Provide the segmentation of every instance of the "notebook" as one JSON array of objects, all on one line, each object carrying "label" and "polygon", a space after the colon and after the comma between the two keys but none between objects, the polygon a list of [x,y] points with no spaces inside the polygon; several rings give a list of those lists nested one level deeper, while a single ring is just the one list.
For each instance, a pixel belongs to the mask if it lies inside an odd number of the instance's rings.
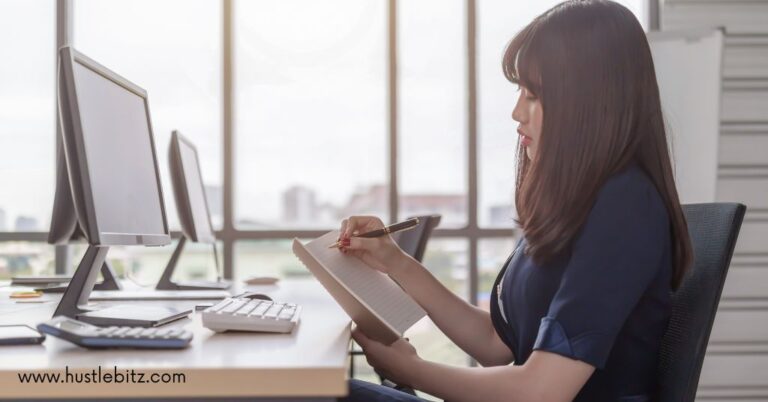
[{"label": "notebook", "polygon": [[332,231],[306,244],[302,244],[297,238],[293,242],[293,252],[328,291],[349,316],[368,337],[388,345],[402,337],[405,331],[426,315],[425,311],[389,276],[370,267],[354,256],[346,255],[334,248],[329,250],[328,246],[337,240],[339,231]]}]

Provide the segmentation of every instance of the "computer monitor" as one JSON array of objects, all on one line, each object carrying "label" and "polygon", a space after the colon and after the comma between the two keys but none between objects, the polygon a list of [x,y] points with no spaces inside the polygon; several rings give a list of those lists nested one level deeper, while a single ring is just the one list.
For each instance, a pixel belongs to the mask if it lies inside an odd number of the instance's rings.
[{"label": "computer monitor", "polygon": [[[52,210],[51,224],[48,236],[48,244],[64,245],[85,240],[85,236],[79,224],[72,199],[72,189],[69,181],[63,146],[61,142],[57,147],[56,165],[56,187],[54,199],[54,206]],[[94,284],[94,290],[121,290],[122,286],[114,270],[109,262],[105,260],[101,268],[102,282]],[[63,292],[68,284],[68,279],[66,283],[56,286],[49,286],[38,289],[47,292]],[[69,264],[68,256],[65,264]]]},{"label": "computer monitor", "polygon": [[214,243],[216,239],[212,226],[204,186],[201,175],[201,170],[197,150],[193,143],[177,131],[173,131],[169,148],[169,164],[175,199],[182,231],[186,237],[195,242],[206,243]]},{"label": "computer monitor", "polygon": [[[231,286],[231,282],[222,280],[217,251],[215,235],[212,226],[201,171],[197,150],[194,144],[177,131],[173,131],[169,148],[169,164],[177,211],[183,234],[156,287],[159,290],[190,290],[213,289],[226,289]],[[172,277],[184,246],[187,238],[194,242],[212,244],[218,277],[217,281],[172,281]]]},{"label": "computer monitor", "polygon": [[159,325],[188,315],[192,311],[161,307],[117,306],[99,310],[87,304],[99,269],[105,260],[109,246],[118,245],[160,246],[170,244],[170,238],[163,200],[146,91],[69,46],[59,49],[58,88],[57,95],[62,138],[73,203],[79,225],[89,246],[53,316],[63,315],[98,325],[125,325],[148,326]]}]

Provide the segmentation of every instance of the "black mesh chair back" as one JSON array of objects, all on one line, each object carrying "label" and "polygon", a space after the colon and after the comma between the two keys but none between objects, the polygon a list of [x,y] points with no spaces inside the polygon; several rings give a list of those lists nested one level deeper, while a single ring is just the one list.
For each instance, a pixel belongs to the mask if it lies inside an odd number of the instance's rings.
[{"label": "black mesh chair back", "polygon": [[406,253],[418,261],[422,261],[426,248],[427,243],[433,230],[437,227],[441,219],[441,215],[430,215],[426,216],[417,216],[419,223],[415,228],[393,234],[393,238],[400,248]]},{"label": "black mesh chair back", "polygon": [[706,349],[731,258],[746,209],[745,205],[734,203],[683,204],[683,211],[687,221],[693,249],[694,261],[678,289],[672,294],[672,314],[661,344],[659,367],[659,392],[657,400],[661,402],[694,402]]}]

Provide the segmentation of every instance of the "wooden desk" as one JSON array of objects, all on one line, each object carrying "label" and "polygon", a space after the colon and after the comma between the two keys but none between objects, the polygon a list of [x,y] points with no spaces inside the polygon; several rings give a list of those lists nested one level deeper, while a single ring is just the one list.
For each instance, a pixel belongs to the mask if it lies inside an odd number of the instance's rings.
[{"label": "wooden desk", "polygon": [[[301,322],[292,334],[229,333],[217,334],[203,327],[198,314],[170,325],[183,326],[195,332],[192,344],[185,350],[131,350],[127,349],[89,350],[49,336],[42,345],[16,346],[0,346],[0,398],[107,398],[128,397],[149,398],[170,397],[182,398],[229,397],[253,397],[271,400],[281,397],[312,400],[332,400],[347,393],[348,354],[350,338],[350,320],[318,283],[312,279],[281,281],[278,286],[253,286],[246,289],[266,293],[278,301],[294,302],[302,305]],[[184,373],[185,383],[118,384],[92,383],[20,383],[17,373],[60,373],[63,379],[67,366],[70,373],[90,373],[94,370],[125,372],[132,369],[147,378],[154,373]],[[33,327],[51,317],[60,296],[50,303],[9,305],[8,295],[13,288],[3,286],[0,290],[0,324],[26,324]],[[137,303],[194,306],[195,301],[143,301],[139,302],[102,302],[103,305]]]}]

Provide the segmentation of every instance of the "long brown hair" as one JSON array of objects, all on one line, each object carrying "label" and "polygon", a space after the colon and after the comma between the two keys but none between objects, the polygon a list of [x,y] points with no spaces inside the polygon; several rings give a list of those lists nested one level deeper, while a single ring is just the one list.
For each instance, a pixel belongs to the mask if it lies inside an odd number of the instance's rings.
[{"label": "long brown hair", "polygon": [[672,287],[676,289],[693,257],[686,223],[675,186],[662,113],[659,92],[649,45],[641,25],[630,11],[617,3],[601,0],[563,2],[536,18],[511,40],[503,58],[504,73],[509,80],[525,87],[540,99],[544,113],[538,150],[531,161],[520,144],[517,151],[516,203],[518,218],[528,244],[526,251],[538,263],[545,262],[567,248],[588,216],[599,190],[609,176],[634,162],[648,175],[662,197],[670,217],[673,246],[673,264]]}]

